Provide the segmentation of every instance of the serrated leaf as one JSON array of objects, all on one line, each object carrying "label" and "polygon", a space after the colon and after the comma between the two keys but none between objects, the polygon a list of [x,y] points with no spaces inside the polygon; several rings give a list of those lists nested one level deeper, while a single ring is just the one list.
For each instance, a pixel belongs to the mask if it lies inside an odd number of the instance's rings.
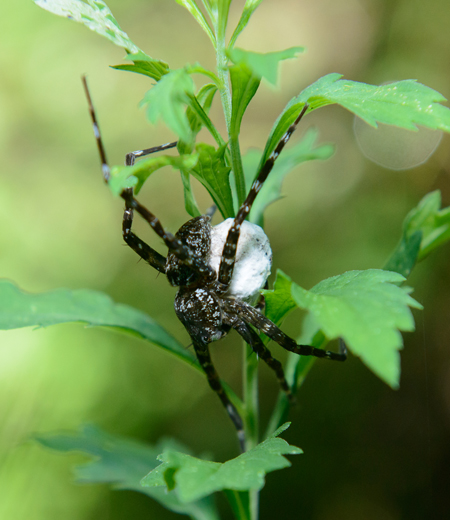
[{"label": "serrated leaf", "polygon": [[230,40],[229,47],[227,48],[232,49],[234,46],[235,42],[240,34],[247,25],[253,13],[260,4],[262,0],[246,0],[246,2],[240,19],[236,27]]},{"label": "serrated leaf", "polygon": [[0,329],[5,330],[32,326],[37,327],[45,327],[56,324],[72,322],[82,322],[92,326],[112,327],[117,330],[139,336],[161,347],[201,371],[192,353],[187,350],[161,326],[146,314],[129,306],[115,303],[110,297],[100,292],[88,290],[72,290],[63,289],[37,294],[33,294],[22,291],[14,284],[6,280],[0,280]]},{"label": "serrated leaf", "polygon": [[147,116],[150,122],[154,123],[161,117],[168,127],[178,135],[180,139],[188,143],[192,142],[193,136],[186,113],[186,106],[190,104],[191,98],[194,97],[194,85],[191,76],[185,68],[174,70],[163,76],[159,82],[150,90],[146,93],[141,103],[141,106],[147,106]]},{"label": "serrated leaf", "polygon": [[51,449],[61,452],[80,452],[90,457],[91,461],[75,468],[75,475],[78,482],[85,483],[105,483],[110,484],[116,489],[126,489],[143,493],[155,500],[168,509],[180,514],[185,514],[196,520],[218,520],[218,516],[212,501],[207,498],[187,504],[180,502],[175,493],[167,493],[163,488],[148,487],[144,488],[139,484],[144,474],[158,465],[157,455],[163,450],[170,449],[185,449],[178,443],[171,440],[166,440],[154,446],[144,444],[140,442],[108,434],[93,426],[84,426],[76,433],[51,433],[35,435],[34,439],[42,445]]},{"label": "serrated leaf", "polygon": [[400,360],[398,351],[403,345],[401,331],[414,331],[414,320],[409,307],[422,308],[416,301],[409,296],[410,289],[397,286],[405,279],[399,273],[371,269],[366,271],[352,271],[324,280],[308,291],[293,283],[291,290],[292,297],[300,308],[307,310],[311,313],[328,340],[342,338],[352,352],[356,355],[379,377],[395,389],[399,386]]},{"label": "serrated leaf", "polygon": [[114,166],[111,171],[111,176],[108,183],[114,194],[119,195],[125,189],[129,187],[135,187],[135,193],[138,194],[144,183],[150,175],[159,169],[165,166],[171,166],[175,169],[184,171],[191,170],[197,164],[198,158],[198,154],[191,154],[189,155],[164,155],[152,156],[142,160],[131,166]]},{"label": "serrated leaf", "polygon": [[206,144],[198,143],[195,149],[199,156],[196,166],[189,172],[203,184],[210,194],[218,208],[224,218],[233,217],[234,215],[233,204],[229,180],[229,176],[231,168],[226,165],[224,158],[225,150],[225,146],[218,149]]},{"label": "serrated leaf", "polygon": [[268,139],[264,153],[264,160],[269,156],[278,142],[300,112],[307,101],[309,105],[308,112],[323,106],[337,103],[349,110],[372,126],[376,127],[378,122],[412,130],[417,130],[417,125],[421,125],[429,128],[450,131],[450,109],[438,103],[446,99],[438,92],[413,80],[406,80],[379,86],[362,83],[341,79],[341,74],[333,73],[323,77],[308,87],[290,101],[275,123]]},{"label": "serrated leaf", "polygon": [[124,64],[112,66],[114,69],[134,72],[148,76],[158,81],[166,74],[170,71],[168,64],[165,62],[160,60],[156,60],[148,56],[142,52],[139,52],[134,54],[128,54],[125,58],[133,62],[133,64]]},{"label": "serrated leaf", "polygon": [[89,0],[85,1],[79,0],[33,0],[38,6],[57,15],[79,22],[98,34],[105,37],[117,45],[125,49],[131,54],[140,52],[145,55],[131,40],[126,33],[122,30],[106,4],[101,0]]},{"label": "serrated leaf", "polygon": [[[314,160],[325,160],[331,157],[334,152],[334,146],[329,144],[316,145],[318,134],[318,130],[310,128],[300,141],[281,155],[275,163],[273,169],[258,195],[251,209],[249,220],[261,226],[263,225],[263,214],[267,207],[281,198],[281,189],[285,176],[289,173],[297,166],[307,161]],[[257,174],[260,162],[261,152],[254,150],[250,150],[243,158],[243,162],[247,187],[251,185]]]},{"label": "serrated leaf", "polygon": [[230,67],[230,79],[232,87],[232,110],[230,126],[230,135],[237,138],[240,132],[240,129],[242,118],[249,103],[255,94],[260,84],[260,78],[254,75],[252,71],[244,62]]},{"label": "serrated leaf", "polygon": [[196,4],[194,0],[175,0],[178,4],[186,8],[195,19],[206,33],[215,47],[216,45],[216,39],[206,19],[201,11]]},{"label": "serrated leaf", "polygon": [[229,490],[244,491],[261,489],[265,483],[265,475],[272,471],[290,466],[292,464],[282,455],[303,453],[300,449],[289,445],[285,440],[276,437],[288,426],[284,425],[270,437],[252,449],[231,460],[224,463],[213,462],[199,459],[186,454],[168,450],[158,457],[163,463],[148,474],[141,482],[143,486],[162,486],[168,489],[172,486],[175,493],[182,503],[189,503],[221,490]]},{"label": "serrated leaf", "polygon": [[321,106],[337,103],[351,111],[372,126],[377,127],[377,122],[417,131],[417,125],[421,125],[429,128],[450,131],[450,109],[439,104],[446,100],[440,93],[414,80],[404,80],[379,86],[341,79],[337,79],[337,74],[331,74],[323,78],[306,89],[298,96],[297,101],[308,101],[312,110]]},{"label": "serrated leaf", "polygon": [[270,84],[277,85],[279,62],[283,60],[295,58],[300,53],[304,52],[304,47],[292,47],[284,50],[266,53],[260,53],[246,50],[239,48],[230,49],[227,53],[232,62],[236,65],[244,64],[251,70],[252,74],[258,78],[265,78]]},{"label": "serrated leaf", "polygon": [[437,190],[428,194],[419,202],[418,206],[409,212],[404,221],[402,237],[394,252],[386,264],[385,269],[398,272],[405,276],[409,275],[416,262],[423,259],[436,248],[450,240],[450,208],[441,209],[441,193]]}]

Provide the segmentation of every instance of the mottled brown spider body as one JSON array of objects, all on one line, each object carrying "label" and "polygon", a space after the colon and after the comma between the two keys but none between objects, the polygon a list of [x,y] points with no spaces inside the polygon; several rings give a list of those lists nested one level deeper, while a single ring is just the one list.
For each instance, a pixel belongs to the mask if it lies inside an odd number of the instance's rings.
[{"label": "mottled brown spider body", "polygon": [[[179,239],[193,251],[195,252],[195,256],[208,264],[211,245],[211,217],[207,215],[204,215],[194,218],[185,223],[174,236]],[[185,286],[195,286],[196,283],[204,281],[204,276],[199,274],[198,271],[187,266],[173,253],[169,253],[166,262],[166,269],[165,273],[171,285],[176,287]],[[215,280],[216,276],[211,276],[211,281]]]},{"label": "mottled brown spider body", "polygon": [[[253,203],[279,155],[308,108],[307,103],[259,171],[244,202],[239,209],[235,218],[224,222],[225,232],[217,255],[216,228],[210,227],[211,215],[207,214],[190,220],[173,235],[164,229],[158,218],[136,200],[131,189],[126,189],[120,194],[125,202],[123,222],[123,237],[126,243],[143,259],[160,272],[166,275],[171,285],[179,288],[175,301],[175,312],[189,334],[199,362],[207,377],[209,384],[221,400],[236,428],[241,448],[245,451],[245,437],[242,419],[227,395],[211,360],[208,345],[226,335],[233,327],[255,352],[275,373],[282,389],[292,398],[291,391],[286,381],[281,363],[273,358],[270,352],[261,339],[258,332],[262,332],[268,337],[290,352],[340,361],[346,360],[345,348],[336,353],[297,343],[286,335],[257,308],[253,306],[255,294],[262,288],[270,270],[271,253],[268,243],[262,248],[259,258],[255,263],[266,265],[261,271],[243,270],[235,262],[243,262],[237,246],[247,246],[247,252],[261,245],[267,237],[258,235],[260,228],[245,221]],[[134,211],[138,212],[165,243],[168,248],[167,258],[150,247],[131,231]],[[100,156],[104,180],[109,183],[110,172],[85,77],[84,85]],[[176,142],[129,153],[126,157],[126,165],[132,165],[137,158],[176,146]],[[238,284],[234,283],[238,270],[240,278],[245,277]],[[244,228],[248,230],[245,239],[239,241]],[[255,276],[260,278],[253,284]],[[253,234],[256,238],[252,243]]]}]

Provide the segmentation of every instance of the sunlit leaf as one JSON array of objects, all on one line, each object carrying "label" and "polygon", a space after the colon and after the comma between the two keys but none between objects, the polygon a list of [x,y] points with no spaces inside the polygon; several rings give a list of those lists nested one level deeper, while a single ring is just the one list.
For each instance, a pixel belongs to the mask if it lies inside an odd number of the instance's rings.
[{"label": "sunlit leaf", "polygon": [[132,64],[124,64],[112,66],[114,69],[134,72],[148,76],[157,81],[161,79],[163,75],[167,74],[170,70],[168,64],[163,61],[154,59],[141,52],[133,54],[128,54],[126,58],[134,63]]},{"label": "sunlit leaf", "polygon": [[105,483],[110,484],[116,489],[126,489],[143,493],[155,500],[168,509],[177,513],[184,514],[195,520],[218,520],[218,516],[212,500],[207,498],[187,504],[180,501],[175,493],[167,493],[164,489],[157,487],[142,487],[140,483],[142,477],[159,464],[157,458],[158,454],[167,449],[186,450],[183,446],[173,440],[166,440],[153,446],[132,440],[107,434],[93,426],[84,426],[76,433],[49,433],[36,435],[34,439],[45,447],[61,452],[80,452],[90,457],[91,461],[75,468],[75,476],[77,481],[81,483]]},{"label": "sunlit leaf", "polygon": [[249,103],[255,94],[260,84],[260,78],[253,74],[252,70],[244,63],[241,64],[230,66],[230,77],[232,88],[232,110],[230,128],[230,134],[236,138],[239,136],[242,118]]},{"label": "sunlit leaf", "polygon": [[105,37],[117,45],[127,50],[128,54],[139,53],[144,54],[131,40],[126,33],[122,30],[106,4],[101,0],[33,0],[38,6],[57,15],[62,16],[75,21],[81,23],[98,34]]},{"label": "sunlit leaf", "polygon": [[273,127],[264,152],[264,158],[268,157],[278,142],[300,112],[305,103],[309,104],[308,112],[323,106],[337,103],[352,112],[371,125],[376,127],[377,122],[417,131],[417,125],[450,132],[450,109],[440,104],[446,99],[438,92],[413,80],[406,80],[378,86],[341,79],[341,74],[333,73],[323,77],[308,87],[289,102]]},{"label": "sunlit leaf", "polygon": [[[317,146],[316,142],[319,132],[315,129],[309,129],[300,141],[290,148],[284,151],[276,161],[272,171],[260,191],[252,207],[250,214],[250,221],[262,226],[263,222],[263,213],[269,205],[281,198],[281,189],[285,176],[289,173],[297,166],[307,161],[314,160],[325,160],[331,157],[334,152],[334,146],[329,144],[325,144]],[[260,162],[261,152],[254,150],[250,150],[243,158],[243,162],[247,187],[250,187],[258,172],[258,166]]]},{"label": "sunlit leaf", "polygon": [[290,466],[292,464],[282,455],[303,453],[300,449],[289,445],[285,440],[276,437],[290,425],[286,423],[270,437],[252,449],[231,460],[224,463],[211,462],[193,457],[189,455],[171,450],[168,450],[158,457],[163,463],[150,472],[141,482],[144,487],[163,487],[169,490],[173,490],[182,503],[188,503],[200,499],[220,490],[234,490],[238,491],[257,490],[261,489],[265,483],[265,475],[272,471]]},{"label": "sunlit leaf", "polygon": [[127,332],[152,342],[186,362],[200,370],[195,360],[194,355],[175,339],[161,326],[146,314],[129,306],[115,303],[109,296],[99,292],[88,290],[76,290],[58,289],[53,291],[37,294],[33,294],[22,291],[14,284],[6,280],[0,280],[0,329],[6,330],[31,326],[36,327],[45,327],[56,324],[72,322],[83,322],[90,326],[110,327],[123,332]]},{"label": "sunlit leaf", "polygon": [[304,52],[304,47],[293,47],[281,51],[277,51],[266,53],[260,53],[237,48],[228,51],[228,56],[235,65],[243,64],[247,65],[254,75],[259,78],[264,78],[271,84],[276,85],[278,76],[279,61],[295,58],[300,53]]},{"label": "sunlit leaf", "polygon": [[151,123],[155,123],[161,117],[166,125],[182,140],[189,143],[193,141],[193,136],[186,113],[186,108],[194,94],[194,85],[191,76],[185,68],[174,70],[163,76],[159,82],[151,89],[146,93],[140,105],[147,107],[147,116]]},{"label": "sunlit leaf", "polygon": [[184,171],[190,170],[197,164],[198,158],[198,154],[192,154],[190,155],[164,155],[152,156],[139,161],[132,166],[114,166],[111,171],[111,177],[108,184],[113,192],[118,195],[126,188],[134,186],[136,195],[138,193],[149,176],[156,171],[161,168],[169,165],[176,169]]},{"label": "sunlit leaf", "polygon": [[293,283],[291,290],[292,297],[299,307],[310,312],[328,340],[342,338],[352,352],[356,355],[379,377],[394,388],[399,387],[400,359],[398,351],[404,345],[400,331],[414,331],[414,320],[409,307],[420,308],[422,306],[409,296],[410,289],[398,286],[405,278],[397,273],[373,269],[365,271],[353,271],[324,280],[308,291]]}]

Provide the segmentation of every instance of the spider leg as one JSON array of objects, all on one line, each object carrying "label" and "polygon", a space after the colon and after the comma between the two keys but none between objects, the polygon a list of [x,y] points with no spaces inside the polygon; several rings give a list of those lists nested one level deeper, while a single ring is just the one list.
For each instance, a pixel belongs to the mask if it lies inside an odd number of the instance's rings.
[{"label": "spider leg", "polygon": [[299,115],[283,136],[267,160],[262,167],[253,183],[246,199],[240,208],[228,233],[227,237],[223,250],[219,270],[217,286],[216,290],[220,294],[224,294],[228,289],[233,273],[237,246],[240,234],[240,228],[250,211],[253,203],[256,197],[272,169],[276,160],[293,133],[308,108],[308,104],[306,102]]},{"label": "spider leg", "polygon": [[177,141],[173,142],[146,149],[134,151],[135,152],[129,152],[126,156],[125,164],[128,166],[134,165],[136,158],[144,157],[144,156],[161,151],[168,149],[173,148],[177,146]]},{"label": "spider leg", "polygon": [[239,313],[245,321],[247,323],[252,325],[278,344],[285,349],[296,354],[307,356],[312,356],[320,358],[327,358],[336,361],[344,361],[348,358],[344,342],[340,342],[339,353],[329,351],[306,345],[299,345],[291,338],[281,331],[282,330],[258,311],[258,310],[242,301],[234,301],[234,309],[229,309],[236,314],[236,306],[238,305]]},{"label": "spider leg", "polygon": [[239,320],[233,326],[242,337],[251,347],[256,354],[274,371],[282,389],[286,394],[289,399],[292,403],[295,399],[285,378],[284,371],[280,362],[272,357],[270,350],[266,347],[256,332],[243,321]]},{"label": "spider leg", "polygon": [[161,273],[166,273],[166,258],[162,255],[152,248],[131,231],[131,228],[133,220],[133,209],[126,203],[123,217],[122,232],[123,238],[127,245],[132,249],[144,260]]},{"label": "spider leg", "polygon": [[[206,280],[215,279],[215,272],[202,258],[196,257],[188,246],[184,244],[181,240],[165,230],[157,217],[143,206],[135,199],[131,190],[126,189],[121,192],[120,196],[125,200],[126,206],[125,212],[128,213],[123,220],[127,223],[131,222],[133,210],[137,211],[149,224],[152,228],[163,240],[166,245],[173,254],[186,265],[205,277]],[[88,105],[101,162],[104,181],[108,184],[110,177],[110,168],[108,163],[95,112],[85,76],[83,75],[82,80],[86,96],[88,101]],[[124,236],[130,234],[130,227],[124,226],[123,230]],[[156,256],[156,264],[160,264],[161,258]],[[133,242],[139,250],[139,243],[143,244],[143,242]],[[165,147],[171,147],[172,143],[161,146]]]},{"label": "spider leg", "polygon": [[245,434],[241,417],[235,407],[229,399],[222,385],[219,377],[212,362],[207,344],[199,341],[196,338],[192,337],[194,348],[199,362],[207,377],[208,382],[212,390],[217,394],[236,428],[241,451],[241,452],[245,452]]}]

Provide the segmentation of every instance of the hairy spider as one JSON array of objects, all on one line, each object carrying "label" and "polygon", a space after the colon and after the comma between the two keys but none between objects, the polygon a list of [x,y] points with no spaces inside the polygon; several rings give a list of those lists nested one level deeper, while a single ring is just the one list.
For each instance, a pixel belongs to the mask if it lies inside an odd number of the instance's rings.
[{"label": "hairy spider", "polygon": [[[271,252],[267,237],[258,226],[245,221],[256,197],[279,155],[308,108],[306,103],[294,122],[286,132],[258,173],[244,202],[233,219],[228,219],[214,228],[210,224],[213,211],[189,220],[173,235],[165,230],[157,217],[135,199],[131,188],[122,191],[121,196],[125,202],[123,222],[123,237],[127,245],[154,268],[167,276],[170,284],[179,288],[174,302],[175,312],[189,334],[199,362],[205,373],[209,384],[221,400],[236,428],[241,450],[245,450],[245,438],[242,419],[227,395],[211,360],[208,344],[226,335],[233,327],[255,352],[275,373],[283,391],[292,399],[292,394],[280,362],[273,358],[269,350],[262,341],[258,332],[262,332],[285,349],[296,354],[342,361],[346,359],[345,345],[336,353],[305,345],[299,345],[262,314],[263,299],[254,307],[255,296],[264,285],[270,272]],[[134,210],[138,212],[163,240],[169,251],[167,259],[144,242],[131,231]],[[108,184],[110,171],[85,76],[83,82],[101,161],[104,181]],[[126,154],[126,165],[133,165],[136,159],[152,153],[175,147],[177,142],[167,144]],[[247,268],[239,270],[239,255],[246,264],[258,264],[258,273],[248,274]],[[256,257],[240,253],[244,246],[251,249],[257,242],[261,247]],[[249,286],[241,280],[243,276],[255,277]]]}]

